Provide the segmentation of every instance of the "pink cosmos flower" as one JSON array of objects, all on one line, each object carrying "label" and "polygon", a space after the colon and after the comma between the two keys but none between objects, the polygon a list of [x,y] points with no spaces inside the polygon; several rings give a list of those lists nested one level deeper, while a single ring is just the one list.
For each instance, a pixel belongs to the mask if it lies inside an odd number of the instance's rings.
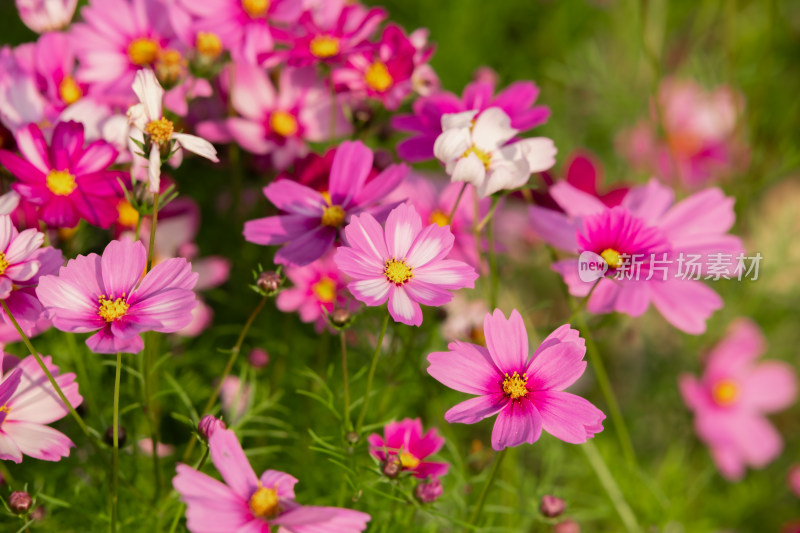
[{"label": "pink cosmos flower", "polygon": [[546,106],[533,106],[539,94],[539,88],[531,81],[515,82],[494,97],[494,83],[486,79],[467,84],[461,98],[449,92],[439,92],[416,100],[413,105],[413,115],[399,115],[392,118],[391,124],[394,129],[415,134],[397,145],[397,151],[401,158],[410,162],[423,161],[434,157],[434,143],[443,130],[442,119],[443,115],[471,111],[481,112],[492,107],[500,108],[510,119],[510,126],[519,131],[526,131],[546,122],[551,112]]},{"label": "pink cosmos flower", "polygon": [[340,273],[333,259],[333,253],[330,252],[318,260],[306,266],[288,266],[285,270],[286,277],[292,282],[293,287],[281,291],[277,296],[276,305],[283,312],[298,312],[302,321],[308,323],[315,322],[315,328],[318,333],[324,330],[328,326],[327,315],[333,312],[334,308],[345,309],[352,312],[358,308],[358,304],[351,299],[346,289],[346,281]]},{"label": "pink cosmos flower", "polygon": [[335,260],[341,271],[355,280],[347,285],[354,297],[369,306],[383,305],[388,300],[388,309],[394,320],[409,325],[420,326],[423,318],[420,303],[431,306],[440,306],[450,301],[453,296],[451,291],[467,287],[473,288],[478,275],[474,268],[460,261],[446,259],[454,244],[454,238],[448,227],[431,224],[423,229],[421,218],[412,205],[402,203],[389,214],[384,230],[373,216],[367,213],[352,218],[351,223],[345,228],[346,244],[337,249]]},{"label": "pink cosmos flower", "polygon": [[144,348],[140,333],[145,331],[174,332],[186,326],[193,319],[190,312],[197,303],[193,290],[199,276],[191,271],[191,265],[182,258],[169,259],[157,265],[142,277],[146,264],[147,254],[141,242],[134,242],[127,238],[110,242],[101,256],[93,253],[70,260],[56,275],[41,277],[36,293],[57,329],[73,333],[97,332],[85,342],[94,353],[136,353]]},{"label": "pink cosmos flower", "polygon": [[[591,293],[587,306],[588,311],[599,314],[615,311],[637,316],[643,314],[652,303],[667,321],[682,331],[693,334],[705,332],[706,321],[714,311],[722,307],[722,301],[716,292],[697,279],[716,270],[718,275],[733,275],[737,267],[737,258],[743,251],[741,239],[728,233],[734,222],[733,199],[726,197],[720,189],[708,189],[697,193],[675,204],[673,191],[653,179],[648,185],[632,188],[617,207],[610,208],[595,197],[562,182],[550,188],[550,193],[566,214],[536,206],[530,207],[531,221],[536,232],[547,242],[559,249],[573,253],[592,252],[607,262],[609,268],[598,280],[582,280],[579,274],[579,260],[575,258],[557,261],[552,268],[561,275],[573,296],[584,297]],[[687,262],[691,256],[699,257],[697,270],[690,268]],[[638,266],[632,266],[632,258],[636,254]],[[649,268],[652,256],[654,268]]]},{"label": "pink cosmos flower", "polygon": [[406,165],[391,165],[372,180],[366,183],[372,168],[373,152],[359,141],[341,143],[337,148],[328,180],[327,190],[322,193],[288,179],[277,180],[264,188],[264,195],[285,214],[245,222],[244,235],[248,242],[265,245],[287,244],[276,253],[275,262],[282,264],[306,265],[320,258],[333,246],[342,227],[351,220],[352,216],[363,212],[382,220],[395,204],[381,204],[382,199],[401,182],[407,173]]},{"label": "pink cosmos flower", "polygon": [[[620,204],[629,190],[628,186],[617,186],[604,193],[598,192],[598,187],[603,181],[603,168],[599,160],[590,152],[583,150],[577,150],[569,154],[564,164],[565,181],[576,188],[588,194],[596,197],[610,208]],[[545,189],[531,191],[535,204],[544,207],[563,212],[561,208],[549,193],[549,188],[555,184],[555,177],[550,170],[540,174]]]},{"label": "pink cosmos flower", "polygon": [[77,6],[78,0],[16,0],[16,4],[20,17],[25,25],[33,31],[37,33],[41,33],[50,32],[61,29],[69,25],[71,21]]},{"label": "pink cosmos flower", "polygon": [[723,476],[730,480],[737,480],[743,477],[746,467],[761,468],[779,456],[783,445],[781,437],[764,415],[784,409],[793,404],[797,395],[797,381],[795,371],[787,363],[776,361],[760,363],[755,362],[765,352],[765,340],[758,326],[748,319],[740,319],[732,323],[725,338],[713,348],[707,359],[705,371],[701,379],[685,374],[680,377],[679,383],[682,396],[687,405],[695,414],[695,431],[710,449],[712,457]]},{"label": "pink cosmos flower", "polygon": [[[60,400],[45,374],[33,356],[28,356],[20,361],[13,356],[0,353],[0,403],[3,407],[0,411],[0,460],[10,460],[20,464],[24,455],[47,461],[57,461],[69,455],[69,449],[75,445],[66,435],[46,425],[56,421],[67,415],[68,409]],[[59,374],[59,368],[53,364],[51,356],[43,356],[43,361],[70,403],[74,407],[81,405],[82,399],[73,373]]]},{"label": "pink cosmos flower", "polygon": [[547,337],[530,357],[528,337],[521,315],[514,309],[508,320],[497,308],[493,314],[487,314],[484,321],[485,347],[456,341],[449,344],[449,352],[434,352],[428,356],[428,373],[447,387],[478,396],[456,405],[444,414],[447,422],[472,424],[498,413],[492,433],[492,447],[496,450],[537,441],[543,430],[566,442],[582,443],[602,430],[603,413],[588,401],[563,390],[574,383],[586,370],[584,339],[568,323],[558,328]]},{"label": "pink cosmos flower", "polygon": [[177,474],[173,479],[173,486],[186,504],[187,527],[193,533],[229,533],[233,531],[253,533],[269,533],[273,525],[288,533],[312,533],[326,531],[341,533],[358,533],[365,529],[370,516],[359,511],[332,507],[302,506],[295,501],[294,485],[299,481],[288,474],[273,470],[267,470],[258,478],[252,469],[233,431],[226,429],[218,429],[209,438],[209,448],[212,461],[223,478],[223,483],[184,464],[177,464]]},{"label": "pink cosmos flower", "polygon": [[420,419],[406,419],[399,422],[391,422],[384,427],[384,437],[376,433],[371,434],[367,439],[370,445],[370,454],[378,460],[382,462],[395,457],[400,461],[403,471],[409,472],[419,479],[424,479],[430,477],[440,477],[446,474],[449,468],[449,463],[425,461],[427,457],[436,453],[444,446],[445,439],[439,436],[434,428],[423,434],[423,427]]},{"label": "pink cosmos flower", "polygon": [[116,206],[123,193],[119,180],[126,180],[124,172],[107,170],[117,157],[117,150],[105,141],[97,140],[84,146],[84,129],[82,124],[70,121],[56,124],[49,146],[41,130],[32,123],[16,133],[17,146],[23,157],[6,150],[0,150],[0,162],[21,181],[11,185],[24,199],[40,207],[39,212],[40,218],[51,227],[74,227],[82,219],[93,225],[108,228],[117,217]]}]

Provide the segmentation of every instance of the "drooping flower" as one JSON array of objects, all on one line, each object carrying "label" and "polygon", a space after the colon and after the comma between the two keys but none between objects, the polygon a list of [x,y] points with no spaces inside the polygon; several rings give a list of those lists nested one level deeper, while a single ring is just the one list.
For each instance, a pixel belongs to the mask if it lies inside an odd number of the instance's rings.
[{"label": "drooping flower", "polygon": [[140,334],[145,331],[174,332],[186,326],[192,319],[191,311],[197,303],[193,289],[199,277],[184,258],[169,259],[157,265],[142,277],[146,265],[147,255],[143,244],[126,238],[109,242],[101,257],[94,253],[71,260],[55,275],[43,276],[35,292],[58,330],[74,333],[98,332],[85,341],[94,353],[137,353],[144,347]]},{"label": "drooping flower", "polygon": [[84,146],[84,128],[81,123],[69,121],[56,124],[49,146],[42,132],[35,124],[30,124],[16,132],[17,145],[23,157],[5,150],[0,150],[0,162],[21,181],[12,184],[13,188],[26,200],[40,207],[38,216],[50,227],[74,227],[82,219],[93,225],[108,228],[117,217],[116,205],[124,193],[119,181],[127,179],[125,173],[107,169],[117,157],[117,150],[104,140],[97,140]]},{"label": "drooping flower", "polygon": [[722,304],[721,297],[698,279],[713,270],[720,276],[732,276],[737,268],[737,258],[743,251],[741,239],[728,233],[734,222],[733,200],[714,188],[699,192],[675,204],[672,190],[653,180],[649,184],[630,189],[619,206],[610,208],[595,197],[562,182],[552,186],[549,192],[566,214],[536,206],[530,207],[531,221],[536,232],[547,242],[559,249],[573,253],[593,252],[609,265],[605,274],[591,280],[581,280],[579,258],[559,260],[552,267],[561,275],[573,296],[584,297],[591,293],[587,306],[588,311],[599,314],[615,311],[639,317],[653,304],[669,323],[687,333],[699,334],[705,331],[706,321]]},{"label": "drooping flower", "polygon": [[765,340],[758,326],[748,319],[739,319],[730,326],[726,336],[709,354],[702,379],[686,374],[680,377],[679,384],[684,401],[695,414],[694,426],[699,438],[709,447],[713,459],[722,475],[731,480],[741,479],[744,475],[746,467],[761,468],[779,456],[783,446],[781,436],[764,415],[784,409],[793,404],[797,396],[797,379],[794,369],[785,362],[773,361],[759,363],[755,361],[765,352]]},{"label": "drooping flower", "polygon": [[384,427],[384,436],[374,432],[367,439],[370,445],[370,454],[381,462],[394,459],[399,460],[403,471],[409,472],[419,479],[424,479],[430,477],[440,477],[446,474],[449,468],[449,463],[425,461],[427,457],[436,453],[444,446],[445,439],[439,436],[434,428],[423,434],[423,427],[420,419],[407,419],[397,422],[391,422]]},{"label": "drooping flower", "polygon": [[405,160],[413,162],[434,158],[434,144],[438,136],[443,132],[442,119],[443,115],[472,111],[481,112],[492,107],[500,108],[510,119],[511,128],[523,132],[529,130],[546,122],[551,112],[546,106],[533,106],[539,94],[539,88],[531,81],[520,81],[512,84],[494,96],[495,81],[480,79],[467,85],[461,98],[449,92],[435,92],[429,96],[419,98],[413,103],[413,115],[400,115],[393,117],[391,123],[393,128],[400,131],[414,133],[412,137],[399,143],[397,147],[398,154]]},{"label": "drooping flower", "polygon": [[519,131],[510,126],[510,117],[501,108],[490,108],[477,115],[477,111],[443,115],[442,120],[442,133],[435,141],[434,154],[443,163],[453,182],[468,182],[474,185],[479,196],[485,197],[500,190],[517,188],[527,183],[531,173],[547,170],[555,164],[556,149],[551,139],[541,137],[524,139],[507,144]]},{"label": "drooping flower", "polygon": [[341,271],[355,280],[348,283],[348,288],[355,298],[369,306],[383,305],[388,299],[388,309],[394,320],[409,325],[419,326],[423,319],[420,303],[431,306],[440,306],[450,301],[453,296],[451,291],[467,287],[473,288],[478,275],[475,269],[463,262],[446,258],[452,249],[454,238],[448,227],[431,224],[424,228],[420,217],[412,205],[402,203],[389,214],[384,230],[373,216],[367,213],[354,217],[345,229],[346,244],[337,249],[335,260]]},{"label": "drooping flower", "polygon": [[287,473],[267,469],[261,476],[257,477],[233,431],[219,428],[208,438],[211,460],[223,478],[223,483],[184,464],[177,464],[177,474],[173,479],[173,486],[186,504],[187,528],[193,533],[228,533],[235,531],[258,533],[269,533],[273,525],[289,533],[310,533],[326,531],[341,533],[357,533],[364,530],[371,517],[365,513],[345,508],[309,506],[300,505],[295,500],[294,485],[299,481]]},{"label": "drooping flower", "polygon": [[448,345],[450,351],[430,353],[428,373],[449,388],[478,396],[458,404],[444,414],[447,422],[472,424],[497,414],[492,435],[492,447],[496,450],[537,441],[543,430],[566,442],[582,443],[602,430],[602,421],[606,416],[587,400],[563,390],[573,384],[586,370],[584,339],[567,324],[558,328],[547,337],[533,354],[529,355],[528,337],[521,315],[515,309],[507,320],[500,310],[487,314],[484,321],[485,347],[456,341]]},{"label": "drooping flower", "polygon": [[[10,460],[20,464],[24,455],[47,461],[57,461],[69,455],[69,450],[74,444],[67,436],[47,425],[64,417],[69,412],[67,406],[62,403],[42,369],[32,355],[19,361],[13,356],[0,353],[0,460]],[[73,408],[80,405],[82,401],[74,373],[59,374],[59,368],[54,365],[50,356],[42,356],[43,361]]]},{"label": "drooping flower", "polygon": [[372,180],[365,183],[372,169],[373,152],[359,141],[346,141],[337,148],[328,180],[327,191],[319,192],[289,179],[280,179],[263,188],[265,196],[285,214],[245,222],[244,235],[246,240],[257,244],[270,245],[287,244],[276,253],[275,262],[283,264],[306,265],[322,257],[334,244],[342,229],[354,215],[364,212],[382,221],[395,204],[381,204],[383,198],[402,181],[408,171],[406,165],[391,165]]},{"label": "drooping flower", "polygon": [[78,0],[16,0],[16,6],[23,23],[34,32],[39,33],[52,32],[63,28],[69,25],[71,21],[77,6]]}]

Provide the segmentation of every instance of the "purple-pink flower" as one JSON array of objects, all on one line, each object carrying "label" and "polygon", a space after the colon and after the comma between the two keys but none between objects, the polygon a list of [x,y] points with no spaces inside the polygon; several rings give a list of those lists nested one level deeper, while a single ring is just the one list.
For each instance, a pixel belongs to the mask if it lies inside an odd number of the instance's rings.
[{"label": "purple-pink flower", "polygon": [[446,258],[453,248],[454,238],[448,227],[431,224],[423,228],[421,218],[412,205],[402,203],[389,214],[384,230],[373,216],[367,213],[354,217],[345,229],[346,244],[337,250],[335,260],[341,271],[354,279],[347,286],[355,298],[369,306],[380,306],[388,300],[388,309],[394,320],[409,325],[420,326],[423,318],[420,303],[429,306],[442,306],[453,298],[452,291],[467,287],[473,288],[478,275],[474,268],[460,261]]},{"label": "purple-pink flower", "polygon": [[[33,356],[29,356],[19,361],[16,357],[0,353],[0,426],[0,460],[9,460],[19,463],[25,455],[41,460],[56,461],[68,456],[70,448],[75,445],[67,436],[46,425],[65,417],[69,410],[58,397],[47,377]],[[59,374],[59,368],[54,365],[50,356],[43,356],[43,361],[71,405],[75,407],[81,404],[82,399],[73,373]]]},{"label": "purple-pink flower", "polygon": [[184,464],[177,464],[177,474],[173,479],[173,486],[186,504],[187,528],[193,533],[229,533],[234,531],[252,533],[270,533],[272,525],[287,533],[317,533],[325,531],[340,533],[355,533],[363,531],[371,518],[368,514],[354,510],[334,507],[302,506],[295,501],[294,485],[299,481],[290,475],[279,471],[266,470],[261,476],[257,477],[233,431],[227,429],[217,428],[209,438],[209,448],[212,461],[223,478],[223,483]]},{"label": "purple-pink flower", "polygon": [[381,204],[383,198],[402,181],[408,171],[406,165],[391,165],[376,177],[367,183],[367,179],[372,169],[373,152],[359,141],[351,142],[341,143],[336,151],[329,177],[327,191],[320,192],[289,179],[280,179],[263,188],[265,196],[285,214],[245,222],[244,235],[246,240],[257,244],[268,245],[287,244],[276,253],[275,262],[284,264],[306,265],[322,257],[334,244],[342,228],[354,215],[364,212],[382,220],[395,204]]},{"label": "purple-pink flower", "polygon": [[797,396],[797,380],[795,370],[785,362],[773,361],[759,363],[755,361],[765,352],[765,340],[758,326],[749,319],[739,319],[731,325],[726,336],[709,354],[702,379],[686,374],[680,377],[679,385],[684,400],[695,415],[694,425],[699,438],[706,443],[719,470],[729,481],[743,478],[747,466],[760,469],[779,456],[783,446],[781,436],[764,415],[784,409],[793,404]]},{"label": "purple-pink flower", "polygon": [[190,264],[184,258],[173,258],[160,263],[142,277],[147,262],[147,254],[142,243],[125,239],[109,242],[101,257],[93,253],[70,260],[66,266],[61,268],[57,276],[52,275],[41,277],[36,293],[57,329],[73,333],[96,332],[85,342],[94,353],[136,353],[143,349],[143,342],[139,334],[146,331],[175,332],[186,326],[192,319],[191,311],[197,303],[193,289],[199,276],[192,272]]},{"label": "purple-pink flower", "polygon": [[427,457],[436,453],[444,446],[445,439],[439,436],[434,427],[424,434],[421,419],[407,419],[397,422],[388,423],[384,428],[384,436],[374,432],[367,439],[370,446],[370,454],[378,460],[382,462],[389,460],[399,460],[402,470],[410,473],[421,480],[430,477],[440,477],[446,474],[449,468],[449,463],[441,462],[425,461]]},{"label": "purple-pink flower", "polygon": [[537,441],[543,430],[564,441],[571,443],[582,443],[602,430],[602,421],[606,416],[587,400],[563,390],[573,384],[585,371],[587,364],[583,359],[586,351],[584,341],[569,324],[559,327],[546,338],[533,354],[529,355],[528,337],[521,315],[515,309],[507,320],[502,312],[496,309],[493,314],[487,314],[484,321],[486,348],[473,344],[456,341],[449,344],[449,351],[430,353],[428,373],[447,387],[478,396],[456,405],[444,414],[447,422],[472,424],[497,413],[491,440],[493,449],[497,450]]}]

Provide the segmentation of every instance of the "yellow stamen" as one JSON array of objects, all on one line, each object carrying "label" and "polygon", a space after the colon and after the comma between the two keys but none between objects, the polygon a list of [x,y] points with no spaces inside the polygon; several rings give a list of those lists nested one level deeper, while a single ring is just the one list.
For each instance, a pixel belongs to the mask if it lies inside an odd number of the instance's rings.
[{"label": "yellow stamen", "polygon": [[339,53],[340,49],[339,39],[330,36],[320,35],[313,38],[310,43],[310,51],[313,56],[320,58],[327,58],[335,56]]},{"label": "yellow stamen", "polygon": [[717,404],[721,406],[728,406],[734,403],[738,399],[739,393],[739,386],[732,380],[725,379],[718,382],[713,386],[712,393],[712,397]]},{"label": "yellow stamen", "polygon": [[346,216],[345,210],[340,205],[334,205],[323,208],[324,210],[321,221],[322,225],[332,227],[337,227],[342,224]]},{"label": "yellow stamen", "polygon": [[181,76],[185,62],[180,53],[176,50],[166,50],[158,56],[155,68],[155,72],[160,82],[164,85],[170,85],[176,83]]},{"label": "yellow stamen", "polygon": [[392,259],[386,261],[385,265],[384,274],[388,280],[398,286],[403,284],[413,277],[413,267],[409,267],[405,262],[405,258],[399,261]]},{"label": "yellow stamen", "polygon": [[145,37],[134,39],[129,45],[127,52],[132,63],[139,66],[150,65],[157,59],[160,51],[160,45],[155,41]]},{"label": "yellow stamen", "polygon": [[280,110],[277,110],[272,112],[269,119],[269,124],[272,131],[284,137],[289,137],[298,132],[298,123],[294,116],[288,112]]},{"label": "yellow stamen", "polygon": [[196,48],[199,54],[210,59],[216,59],[222,53],[222,44],[220,39],[215,33],[209,32],[198,32],[196,39]]},{"label": "yellow stamen", "polygon": [[139,220],[139,214],[127,200],[123,200],[117,205],[118,217],[118,223],[123,226],[128,227],[135,227]]},{"label": "yellow stamen", "polygon": [[393,79],[387,68],[386,64],[380,61],[376,61],[368,68],[364,76],[366,82],[369,87],[378,92],[383,92],[390,88],[393,83]]},{"label": "yellow stamen", "polygon": [[259,488],[254,492],[249,501],[249,505],[250,509],[256,517],[263,518],[271,518],[277,516],[280,511],[279,498],[276,490],[264,487],[259,484]]},{"label": "yellow stamen", "polygon": [[441,227],[445,226],[449,224],[448,215],[443,212],[439,210],[435,210],[429,217],[429,223],[436,224]]},{"label": "yellow stamen", "polygon": [[173,133],[174,129],[173,123],[165,117],[160,118],[160,119],[149,122],[145,128],[145,133],[149,134],[154,142],[161,144],[168,141]]},{"label": "yellow stamen", "polygon": [[325,303],[330,303],[336,300],[336,284],[332,279],[324,275],[319,281],[312,285],[312,291],[320,302]]},{"label": "yellow stamen", "polygon": [[75,102],[81,98],[83,94],[81,89],[72,76],[66,75],[59,85],[59,95],[61,99],[65,104],[69,105]]},{"label": "yellow stamen", "polygon": [[129,306],[126,302],[125,294],[123,292],[123,296],[112,300],[106,297],[106,295],[101,295],[98,300],[99,304],[98,315],[109,323],[122,317],[127,313]]},{"label": "yellow stamen", "polygon": [[4,252],[0,252],[0,275],[3,275],[10,264],[8,260],[7,260]]},{"label": "yellow stamen", "polygon": [[480,149],[473,145],[464,152],[461,157],[464,158],[468,157],[471,153],[476,155],[483,164],[486,171],[488,171],[491,163],[491,154]]},{"label": "yellow stamen", "polygon": [[617,251],[613,249],[609,248],[603,251],[600,255],[608,264],[612,268],[618,268],[624,263],[620,256],[621,254]]},{"label": "yellow stamen", "polygon": [[249,16],[254,17],[258,17],[262,16],[266,13],[268,9],[270,4],[270,0],[242,0],[242,6],[245,11]]},{"label": "yellow stamen", "polygon": [[9,406],[5,405],[1,406],[0,407],[0,412],[10,413],[11,409]]},{"label": "yellow stamen", "polygon": [[505,378],[502,384],[502,387],[505,394],[509,395],[512,400],[527,396],[528,392],[527,386],[527,376],[523,373],[521,377],[516,371],[510,376],[505,373]]},{"label": "yellow stamen", "polygon": [[404,451],[400,453],[400,461],[403,468],[408,469],[414,469],[419,465],[420,461],[419,459],[409,452]]},{"label": "yellow stamen", "polygon": [[46,178],[46,184],[49,190],[54,194],[58,196],[66,196],[72,193],[77,186],[75,181],[75,177],[67,171],[51,170]]}]

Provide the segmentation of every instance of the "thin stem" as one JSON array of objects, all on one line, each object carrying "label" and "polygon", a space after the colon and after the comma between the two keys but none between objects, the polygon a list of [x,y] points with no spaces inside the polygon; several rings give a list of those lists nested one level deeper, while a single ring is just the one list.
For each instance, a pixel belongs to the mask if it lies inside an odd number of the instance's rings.
[{"label": "thin stem", "polygon": [[147,271],[149,272],[152,267],[154,254],[155,238],[157,226],[157,223],[160,193],[154,193],[154,200],[152,226],[150,229],[150,233],[148,253],[147,264]]},{"label": "thin stem", "polygon": [[488,494],[494,483],[497,473],[502,462],[506,455],[508,448],[505,448],[496,454],[487,479],[476,503],[473,512],[470,517],[469,524],[473,526],[477,526],[481,517],[486,501]]},{"label": "thin stem", "polygon": [[[121,353],[118,351],[116,359],[116,367],[113,406],[113,420],[112,424],[113,438],[112,467],[112,479],[111,506],[111,532],[116,533],[117,529],[118,513],[118,497],[119,475],[119,396],[121,372]],[[155,448],[153,453],[156,453]]]},{"label": "thin stem", "polygon": [[159,421],[157,415],[157,410],[153,400],[153,377],[152,368],[154,364],[155,353],[154,344],[157,333],[148,331],[145,335],[146,344],[144,356],[143,384],[144,390],[144,404],[146,412],[146,416],[150,431],[150,438],[153,452],[152,456],[154,480],[154,489],[153,498],[154,502],[158,501],[161,485],[161,474],[159,453],[156,453],[158,442],[158,433]]},{"label": "thin stem", "polygon": [[603,486],[629,533],[634,533],[640,531],[640,527],[633,512],[627,503],[623,495],[604,460],[591,439],[579,447],[584,451],[589,462],[600,482]]},{"label": "thin stem", "polygon": [[481,232],[486,225],[492,220],[495,212],[500,202],[493,198],[493,202],[489,212],[487,214],[479,223],[476,228],[476,232]]},{"label": "thin stem", "polygon": [[[492,310],[496,308],[497,304],[499,280],[499,274],[497,268],[496,254],[494,238],[494,218],[489,218],[488,235],[490,278],[490,288],[489,309]],[[492,213],[500,199],[492,197]],[[480,231],[478,231],[478,235],[480,235]]]},{"label": "thin stem", "polygon": [[351,430],[350,407],[350,395],[347,356],[346,337],[344,329],[339,334],[341,346],[342,366],[344,389],[344,398],[345,422],[344,426],[346,432]]},{"label": "thin stem", "polygon": [[469,184],[465,182],[462,187],[454,203],[450,213],[447,220],[447,224],[450,225],[452,221],[463,195],[468,185]]},{"label": "thin stem", "polygon": [[[225,379],[230,373],[232,369],[243,344],[246,335],[254,321],[264,306],[268,297],[264,295],[249,317],[238,337],[236,344],[233,348],[225,368],[212,394],[202,412],[204,414],[209,412],[216,402]],[[187,462],[192,452],[197,439],[192,438],[183,457],[183,462]]]},{"label": "thin stem", "polygon": [[388,311],[383,322],[371,363],[368,375],[364,399],[357,423],[356,428],[356,433],[360,435],[362,430],[363,425],[370,399],[370,395],[377,364],[381,350],[383,339],[386,332],[390,316]]},{"label": "thin stem", "polygon": [[141,229],[143,218],[141,214],[141,212],[137,218],[137,219],[135,231],[135,241],[139,241],[140,237]]}]

